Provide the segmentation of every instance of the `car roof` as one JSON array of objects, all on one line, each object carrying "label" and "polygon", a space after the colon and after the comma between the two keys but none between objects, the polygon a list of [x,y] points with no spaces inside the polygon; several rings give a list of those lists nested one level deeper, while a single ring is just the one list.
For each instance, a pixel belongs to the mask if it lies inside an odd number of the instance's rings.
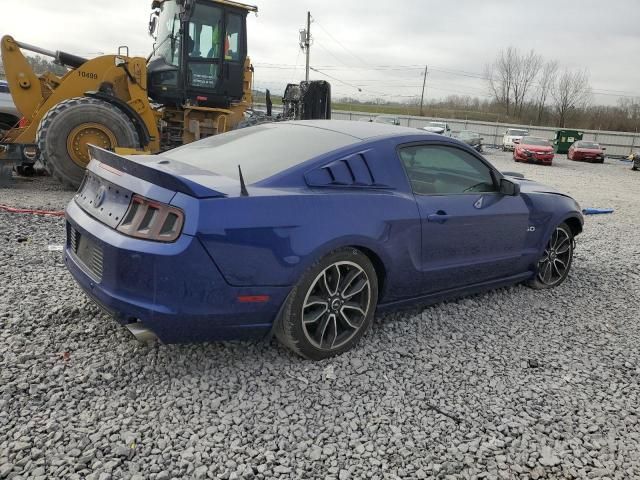
[{"label": "car roof", "polygon": [[347,120],[303,120],[297,121],[285,122],[289,124],[322,129],[348,135],[358,139],[363,140],[383,136],[397,136],[416,135],[433,136],[426,132],[422,133],[419,129],[373,122],[355,122]]}]

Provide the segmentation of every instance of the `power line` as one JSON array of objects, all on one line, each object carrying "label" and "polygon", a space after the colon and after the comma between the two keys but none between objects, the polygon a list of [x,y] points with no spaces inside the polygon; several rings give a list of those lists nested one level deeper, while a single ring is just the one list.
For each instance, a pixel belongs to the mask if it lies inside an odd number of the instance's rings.
[{"label": "power line", "polygon": [[340,46],[348,53],[365,65],[369,64],[366,62],[360,57],[354,53],[329,33],[317,20],[318,19],[314,19],[315,23],[319,26],[321,30],[327,34],[330,38]]}]

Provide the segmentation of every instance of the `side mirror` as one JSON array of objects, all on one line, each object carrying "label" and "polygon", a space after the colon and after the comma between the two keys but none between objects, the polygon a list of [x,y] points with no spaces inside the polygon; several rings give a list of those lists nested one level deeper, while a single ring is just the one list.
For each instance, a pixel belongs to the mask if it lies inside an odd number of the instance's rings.
[{"label": "side mirror", "polygon": [[500,193],[504,195],[512,196],[516,196],[520,194],[520,185],[505,178],[500,178]]},{"label": "side mirror", "polygon": [[520,140],[514,139],[513,142],[515,144],[519,144],[520,142]]},{"label": "side mirror", "polygon": [[606,151],[606,147],[601,147],[601,150]]}]

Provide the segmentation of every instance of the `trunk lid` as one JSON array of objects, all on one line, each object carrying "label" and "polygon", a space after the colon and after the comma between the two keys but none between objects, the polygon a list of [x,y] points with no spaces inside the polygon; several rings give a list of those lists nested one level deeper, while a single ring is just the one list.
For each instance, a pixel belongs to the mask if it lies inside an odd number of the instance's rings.
[{"label": "trunk lid", "polygon": [[90,146],[90,155],[92,159],[89,169],[101,177],[101,171],[107,171],[117,177],[131,176],[170,191],[182,193],[197,198],[206,198],[225,197],[239,191],[240,186],[237,180],[226,177],[158,155],[137,155],[123,156],[95,146]]}]

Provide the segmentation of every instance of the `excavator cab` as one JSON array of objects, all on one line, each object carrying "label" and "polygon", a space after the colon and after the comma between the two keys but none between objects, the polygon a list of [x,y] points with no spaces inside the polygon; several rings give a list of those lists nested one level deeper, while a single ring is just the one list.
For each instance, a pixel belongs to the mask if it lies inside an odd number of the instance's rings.
[{"label": "excavator cab", "polygon": [[244,86],[243,80],[247,57],[246,17],[249,12],[258,11],[256,7],[226,0],[153,0],[149,30],[155,41],[153,52],[149,58],[147,70],[149,96],[156,102],[166,105],[192,105],[228,108],[232,103],[242,101]]}]

